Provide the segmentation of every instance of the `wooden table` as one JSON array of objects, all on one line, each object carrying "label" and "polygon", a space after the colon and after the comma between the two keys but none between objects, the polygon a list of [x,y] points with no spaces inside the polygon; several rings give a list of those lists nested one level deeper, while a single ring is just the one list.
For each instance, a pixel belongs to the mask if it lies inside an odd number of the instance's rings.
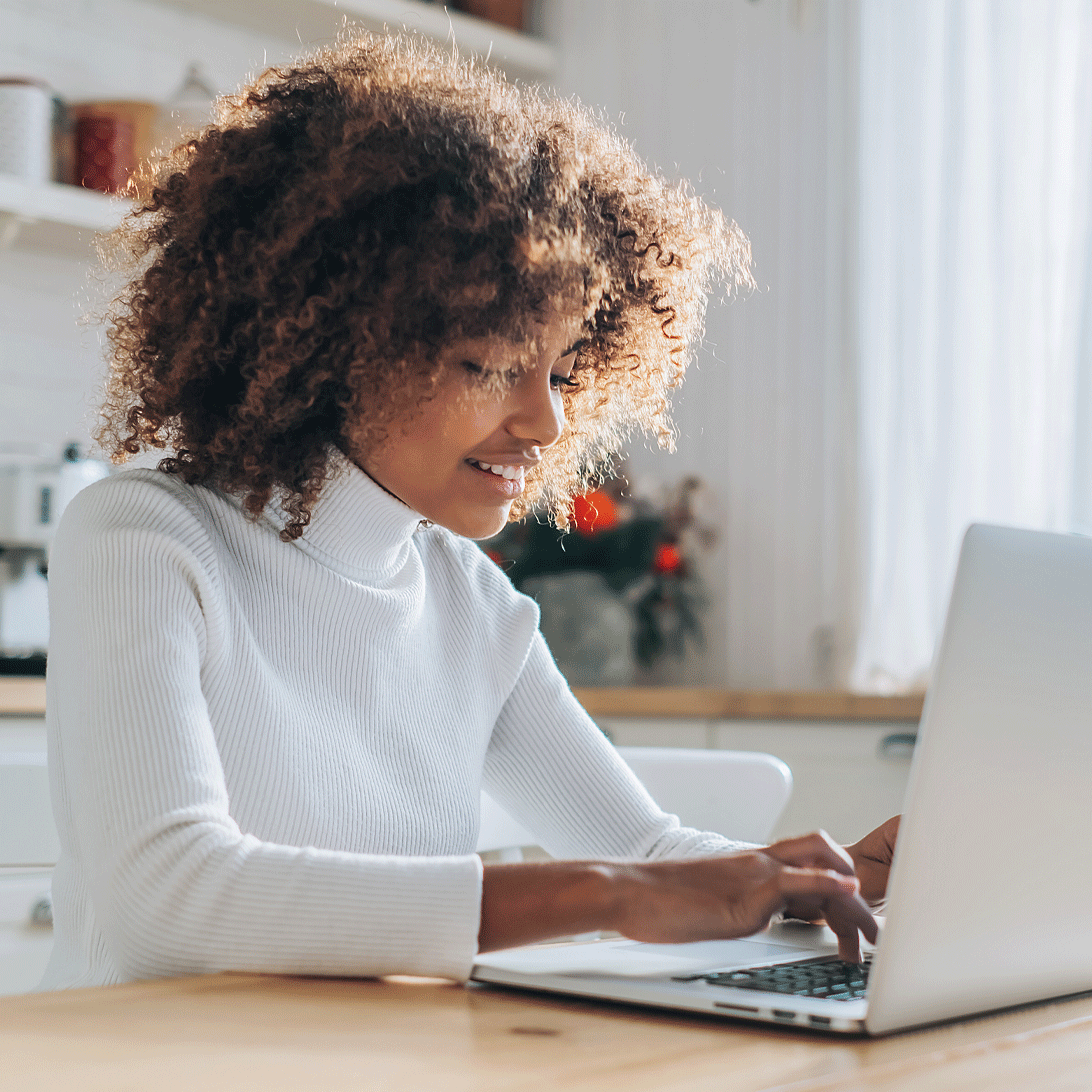
[{"label": "wooden table", "polygon": [[604,1092],[728,1090],[739,1092],[776,1089],[811,1092],[828,1089],[987,1092],[1092,1088],[1092,996],[871,1041],[822,1038],[722,1021],[424,980],[359,981],[240,975],[222,975],[0,999],[0,1089],[40,1092],[245,1092],[350,1092],[573,1090]]}]

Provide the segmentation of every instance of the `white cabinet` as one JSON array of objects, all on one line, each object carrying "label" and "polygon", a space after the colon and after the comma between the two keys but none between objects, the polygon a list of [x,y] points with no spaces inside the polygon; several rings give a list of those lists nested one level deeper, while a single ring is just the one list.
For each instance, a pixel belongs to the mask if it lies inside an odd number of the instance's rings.
[{"label": "white cabinet", "polygon": [[894,723],[828,722],[765,722],[723,721],[712,725],[712,745],[718,748],[767,751],[786,761],[793,773],[793,794],[774,834],[779,837],[802,833],[820,827],[842,844],[850,843],[901,811],[911,762],[914,725]]},{"label": "white cabinet", "polygon": [[712,746],[710,734],[710,722],[700,718],[661,718],[643,717],[639,718],[596,716],[595,721],[616,746],[658,746],[704,748]]},{"label": "white cabinet", "polygon": [[47,867],[55,864],[59,854],[59,844],[52,814],[45,750],[19,751],[0,751],[0,867]]},{"label": "white cabinet", "polygon": [[45,731],[43,718],[0,717],[0,995],[25,992],[34,988],[42,976],[54,941],[48,915],[43,912],[49,903],[51,873],[59,848],[51,811],[45,761]]},{"label": "white cabinet", "polygon": [[894,722],[734,720],[624,718],[600,717],[596,719],[617,745],[706,747],[768,752],[785,761],[793,772],[793,794],[773,836],[782,837],[822,828],[843,844],[852,842],[901,810],[910,767],[916,724]]},{"label": "white cabinet", "polygon": [[44,718],[0,717],[0,867],[42,868],[54,865],[60,852],[52,813],[47,770]]},{"label": "white cabinet", "polygon": [[48,918],[41,920],[41,909],[36,916],[35,910],[48,902],[50,890],[50,869],[24,870],[0,868],[0,996],[32,991],[42,979],[53,945],[52,929]]}]

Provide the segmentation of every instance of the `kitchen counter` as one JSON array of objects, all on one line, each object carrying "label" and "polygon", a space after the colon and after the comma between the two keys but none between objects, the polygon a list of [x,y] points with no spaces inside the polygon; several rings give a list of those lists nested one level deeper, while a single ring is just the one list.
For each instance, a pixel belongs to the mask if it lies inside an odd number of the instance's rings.
[{"label": "kitchen counter", "polygon": [[10,677],[0,677],[0,715],[21,715],[25,716],[44,715],[45,709],[45,679],[38,677]]},{"label": "kitchen counter", "polygon": [[[743,691],[709,688],[671,687],[628,687],[624,688],[576,688],[575,694],[592,716],[726,719],[774,719],[779,720],[886,721],[915,722],[920,718],[923,696],[919,694],[887,697],[843,692]],[[43,715],[45,710],[45,682],[42,678],[0,677],[0,715]]]},{"label": "kitchen counter", "polygon": [[735,1092],[849,1090],[883,1092],[965,1092],[970,1088],[1001,1092],[1092,1087],[1092,997],[1036,1006],[873,1041],[816,1036],[719,1020],[417,979],[358,980],[221,975],[0,999],[0,1089],[72,1092],[143,1088],[242,1092],[311,1089],[441,1089],[456,1092],[495,1092],[547,1088],[601,1092],[638,1087],[646,1092],[684,1092],[731,1087]]},{"label": "kitchen counter", "polygon": [[684,687],[622,687],[618,688],[575,688],[575,694],[592,716],[679,718],[699,718],[721,720],[735,720],[916,722],[920,719],[924,697],[921,693],[894,696],[866,695],[840,691],[753,691]]}]

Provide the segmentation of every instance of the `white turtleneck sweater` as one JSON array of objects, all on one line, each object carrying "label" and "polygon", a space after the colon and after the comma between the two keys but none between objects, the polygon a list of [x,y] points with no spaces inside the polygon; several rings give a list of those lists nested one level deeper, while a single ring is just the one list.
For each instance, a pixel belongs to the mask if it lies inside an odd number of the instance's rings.
[{"label": "white turtleneck sweater", "polygon": [[339,475],[326,485],[303,539],[281,542],[277,514],[248,521],[236,499],[153,470],[126,471],[83,490],[66,510],[51,556],[47,722],[53,799],[62,852],[54,875],[55,950],[42,988],[100,985],[134,979],[233,970],[363,976],[400,972],[465,978],[476,954],[482,867],[476,853],[480,788],[485,787],[557,857],[654,859],[735,848],[732,842],[684,828],[660,812],[574,698],[537,631],[537,610],[472,542],[432,526],[341,458]]}]

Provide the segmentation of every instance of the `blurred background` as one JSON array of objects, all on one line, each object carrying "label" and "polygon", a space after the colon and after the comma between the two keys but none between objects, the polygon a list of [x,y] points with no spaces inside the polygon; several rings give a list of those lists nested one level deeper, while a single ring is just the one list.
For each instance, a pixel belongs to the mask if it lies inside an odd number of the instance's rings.
[{"label": "blurred background", "polygon": [[[404,26],[592,105],[668,177],[683,178],[742,227],[752,241],[757,292],[711,302],[705,339],[674,406],[678,450],[671,456],[636,444],[620,467],[622,478],[582,504],[563,560],[534,527],[484,545],[542,601],[545,623],[568,635],[579,683],[666,683],[755,690],[847,690],[894,695],[924,687],[962,532],[973,519],[1089,533],[1092,520],[1092,0],[467,0],[456,9],[398,0],[0,0],[0,558],[0,652],[25,657],[42,649],[48,538],[67,495],[102,472],[89,442],[103,373],[101,331],[80,317],[101,304],[110,287],[96,271],[95,236],[121,216],[123,184],[136,156],[206,116],[212,96],[334,34],[347,16],[372,29]],[[589,620],[573,603],[594,603]]]}]

